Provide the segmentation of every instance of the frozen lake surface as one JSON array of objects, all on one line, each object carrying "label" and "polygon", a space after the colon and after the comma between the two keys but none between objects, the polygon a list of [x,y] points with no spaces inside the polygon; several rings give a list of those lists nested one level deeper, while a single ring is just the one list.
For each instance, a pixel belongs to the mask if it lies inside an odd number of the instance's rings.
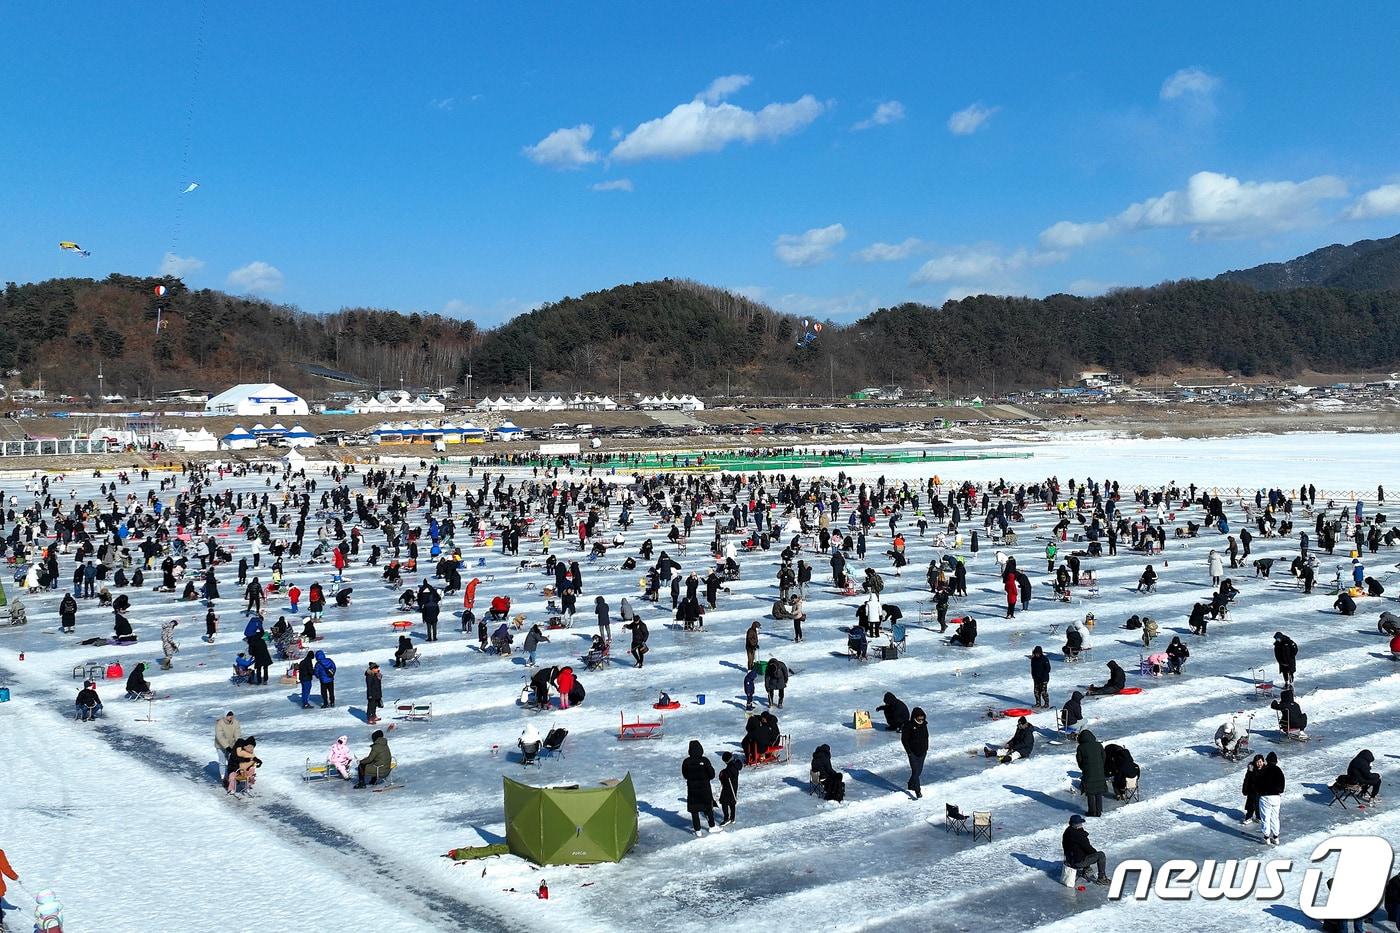
[{"label": "frozen lake surface", "polygon": [[[13,692],[0,708],[0,844],[20,874],[6,901],[28,910],[24,893],[52,887],[64,902],[70,930],[240,930],[366,922],[378,930],[709,930],[739,924],[771,930],[983,930],[988,928],[1153,931],[1188,923],[1199,931],[1312,928],[1297,908],[1301,869],[1288,877],[1289,893],[1278,903],[1108,903],[1103,888],[1062,889],[1053,878],[1066,818],[1081,809],[1072,744],[1052,744],[1054,714],[1040,711],[1030,760],[999,766],[967,753],[1012,733],[1013,720],[989,721],[985,710],[1032,705],[1027,655],[1039,643],[1054,658],[1051,700],[1105,678],[1105,662],[1120,661],[1142,695],[1086,700],[1085,711],[1100,741],[1125,744],[1143,769],[1141,801],[1108,802],[1090,836],[1110,859],[1292,857],[1302,863],[1320,840],[1338,832],[1400,837],[1390,800],[1361,812],[1329,806],[1325,786],[1363,746],[1391,788],[1400,763],[1399,668],[1389,657],[1375,620],[1400,591],[1393,547],[1363,556],[1368,572],[1387,585],[1383,599],[1363,599],[1355,617],[1338,615],[1329,584],[1342,550],[1321,558],[1316,592],[1304,597],[1285,569],[1297,539],[1255,538],[1252,557],[1279,557],[1271,580],[1227,571],[1242,592],[1206,639],[1187,634],[1186,613],[1211,587],[1205,558],[1224,538],[1170,539],[1150,595],[1133,592],[1147,559],[1123,548],[1116,557],[1083,561],[1100,579],[1097,597],[1052,599],[1043,555],[1053,515],[1032,505],[1009,551],[1035,583],[1030,610],[1006,621],[993,546],[967,559],[969,594],[949,610],[979,619],[980,638],[974,650],[946,646],[931,619],[923,570],[945,551],[904,516],[910,565],[897,577],[874,536],[867,560],[885,576],[884,602],[899,604],[910,624],[908,654],[894,662],[847,659],[845,631],[859,601],[831,587],[827,561],[814,563],[804,642],[771,616],[779,549],[741,555],[742,574],[696,634],[670,622],[669,599],[659,607],[638,600],[640,571],[612,570],[653,536],[659,545],[667,529],[639,516],[625,547],[584,568],[575,629],[551,632],[540,665],[573,663],[589,695],[580,707],[532,714],[516,704],[527,675],[522,655],[504,660],[457,631],[462,595],[447,596],[440,641],[422,643],[417,617],[400,611],[363,552],[345,576],[355,590],[349,609],[327,608],[319,644],[339,665],[338,708],[302,710],[295,686],[233,686],[228,675],[244,622],[234,568],[219,568],[221,634],[213,646],[199,640],[205,608],[172,595],[128,588],[139,644],[93,648],[77,640],[111,633],[111,612],[80,600],[76,637],[59,634],[56,607],[63,590],[26,596],[29,624],[0,630],[0,681]],[[936,464],[944,483],[1005,479],[1117,480],[1126,488],[1174,481],[1227,490],[1312,483],[1323,492],[1363,492],[1369,516],[1378,484],[1400,491],[1400,439],[1387,435],[1292,434],[1206,440],[1135,440],[1105,434],[1056,435],[1051,441],[1010,445],[1036,455],[1030,460]],[[621,864],[539,870],[512,857],[457,865],[442,857],[452,847],[501,841],[503,775],[535,783],[590,783],[631,772],[640,804],[640,844]],[[690,834],[680,773],[687,743],[698,738],[716,765],[743,735],[744,629],[763,620],[760,657],[779,657],[795,671],[780,716],[782,731],[793,736],[793,762],[743,770],[737,826],[699,839]],[[362,755],[368,747],[362,671],[375,660],[384,670],[385,722],[398,699],[433,703],[431,722],[398,722],[389,737],[403,786],[387,793],[300,779],[306,759],[319,760],[338,735]],[[1266,851],[1254,826],[1240,826],[1242,764],[1226,762],[1210,752],[1215,727],[1241,709],[1260,713],[1253,722],[1255,751],[1277,751],[1290,784],[1283,803],[1283,845]],[[94,726],[72,719],[75,664],[159,658],[159,623],[180,619],[180,650],[171,671],[151,667],[154,723],[145,705],[122,700],[119,681],[101,684],[107,715]],[[1276,676],[1270,644],[1277,629],[1299,643],[1298,698],[1311,719],[1312,742],[1290,743],[1254,692],[1255,669]],[[908,766],[896,735],[879,730],[855,732],[854,709],[874,710],[886,690],[930,716],[929,753],[921,801],[903,792]],[[647,667],[624,663],[626,632],[614,628],[615,652],[623,660],[589,674],[577,662],[592,631],[594,596],[603,595],[615,612],[625,595],[652,628]],[[545,620],[541,571],[519,571],[498,549],[468,549],[464,578],[481,578],[476,608],[507,594],[532,622]],[[264,762],[254,799],[229,798],[216,783],[213,720],[234,709]],[[1156,651],[1179,634],[1193,651],[1182,677],[1136,675],[1142,645],[1120,626],[1130,614],[1150,614],[1163,625]],[[570,729],[566,757],[524,770],[512,751],[525,721]],[[618,714],[645,715],[662,689],[683,701],[650,743],[617,741]],[[808,758],[820,743],[848,778],[844,805],[819,802],[807,792]],[[949,835],[941,828],[945,802],[994,813],[990,842]],[[1077,666],[1058,660],[1066,623],[1096,615],[1092,652]],[[422,666],[397,671],[390,621],[413,618]],[[679,557],[684,572],[710,567],[708,519]],[[53,489],[96,499],[102,480],[71,474]],[[287,580],[306,590],[327,567],[287,560]],[[915,465],[880,470],[888,480],[922,481],[936,471]],[[232,478],[214,488],[263,492],[266,476]],[[23,477],[0,480],[5,495],[27,504]],[[143,499],[165,473],[120,488]],[[1243,512],[1234,493],[1222,493],[1234,529]],[[285,597],[267,604],[268,624],[288,610]],[[332,486],[315,463],[307,469],[323,491]],[[444,475],[477,488],[463,466]],[[539,559],[539,542],[522,544],[521,558]],[[1198,506],[1167,525],[1202,521]],[[553,550],[570,559],[581,556],[562,541]],[[552,898],[533,895],[543,877]]]}]

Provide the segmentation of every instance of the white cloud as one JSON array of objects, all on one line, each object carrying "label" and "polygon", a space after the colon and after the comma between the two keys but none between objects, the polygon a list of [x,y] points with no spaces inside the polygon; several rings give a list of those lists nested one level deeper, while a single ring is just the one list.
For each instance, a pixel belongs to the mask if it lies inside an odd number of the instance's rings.
[{"label": "white cloud", "polygon": [[1324,175],[1302,181],[1246,181],[1211,171],[1194,173],[1184,187],[1131,205],[1119,214],[1099,222],[1083,223],[1060,221],[1040,233],[1041,246],[1059,251],[1076,248],[1095,240],[1122,233],[1149,229],[1192,226],[1192,237],[1228,237],[1295,229],[1317,222],[1320,202],[1347,196],[1347,186],[1339,177]]},{"label": "white cloud", "polygon": [[1075,249],[1110,235],[1113,231],[1111,224],[1107,222],[1078,223],[1067,221],[1060,221],[1043,231],[1039,238],[1041,245],[1047,248],[1065,250]]},{"label": "white cloud", "polygon": [[821,228],[813,228],[801,234],[782,234],[774,241],[774,252],[779,260],[789,266],[800,267],[817,265],[828,261],[832,258],[834,248],[844,240],[847,234],[843,225],[839,223]]},{"label": "white cloud", "polygon": [[717,104],[739,90],[749,85],[753,79],[748,75],[733,74],[719,77],[712,81],[708,88],[699,94],[696,99],[712,105]]},{"label": "white cloud", "polygon": [[970,135],[980,130],[994,114],[999,111],[1001,107],[987,107],[977,101],[966,108],[951,115],[947,122],[948,129],[955,135]]},{"label": "white cloud", "polygon": [[853,258],[863,262],[886,262],[899,261],[926,250],[929,246],[924,241],[912,237],[896,244],[878,242],[870,245],[856,252]]},{"label": "white cloud", "polygon": [[538,164],[561,168],[576,168],[598,161],[600,153],[587,147],[595,129],[589,124],[580,124],[574,127],[557,129],[534,145],[524,147],[523,152],[530,159]]},{"label": "white cloud", "polygon": [[192,257],[181,257],[171,252],[167,252],[164,256],[158,273],[162,276],[170,276],[181,278],[203,269],[206,264],[203,260]]},{"label": "white cloud", "polygon": [[1196,99],[1209,99],[1220,86],[1222,80],[1197,67],[1187,67],[1179,70],[1168,77],[1163,83],[1160,90],[1161,100]]},{"label": "white cloud", "polygon": [[748,76],[732,75],[717,79],[695,99],[677,106],[666,115],[640,124],[624,136],[612,150],[611,156],[622,161],[633,161],[651,158],[676,158],[721,150],[733,142],[752,143],[761,140],[774,140],[800,131],[822,114],[827,107],[809,94],[789,103],[771,103],[757,111],[750,111],[729,103],[720,102],[723,97],[748,83]]},{"label": "white cloud", "polygon": [[1361,220],[1400,215],[1400,184],[1387,184],[1363,193],[1345,212],[1344,217],[1354,220]]},{"label": "white cloud", "polygon": [[885,125],[902,120],[905,116],[905,109],[902,103],[896,100],[891,100],[878,104],[871,116],[853,125],[852,129],[857,131],[872,128],[876,126]]},{"label": "white cloud", "polygon": [[1064,252],[1043,250],[1033,251],[1022,248],[1008,254],[993,246],[980,246],[963,248],[929,259],[915,273],[911,279],[913,285],[952,281],[983,282],[1002,280],[1012,273],[1031,267],[1038,267],[1063,261],[1068,256]]},{"label": "white cloud", "polygon": [[635,189],[633,183],[630,179],[624,178],[611,180],[596,183],[591,186],[592,190],[601,192],[610,191],[622,191],[631,192]]},{"label": "white cloud", "polygon": [[456,99],[452,97],[445,97],[443,98],[434,98],[429,101],[429,106],[434,109],[445,111],[449,111],[455,108]]},{"label": "white cloud", "polygon": [[232,271],[227,278],[227,285],[248,293],[260,293],[274,292],[280,289],[284,282],[283,273],[275,267],[263,261],[255,261]]},{"label": "white cloud", "polygon": [[911,280],[911,284],[924,284],[962,279],[980,281],[1004,274],[1010,264],[1019,266],[1019,261],[1010,260],[994,251],[975,249],[964,249],[929,259],[918,269]]}]

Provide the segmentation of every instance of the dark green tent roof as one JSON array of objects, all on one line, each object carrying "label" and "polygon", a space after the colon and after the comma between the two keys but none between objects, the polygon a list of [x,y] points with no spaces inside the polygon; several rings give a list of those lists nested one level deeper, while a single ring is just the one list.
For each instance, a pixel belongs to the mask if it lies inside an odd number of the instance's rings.
[{"label": "dark green tent roof", "polygon": [[576,787],[537,787],[503,778],[507,843],[512,853],[542,865],[618,862],[637,842],[638,835],[635,791],[629,774],[615,785],[584,788]]}]

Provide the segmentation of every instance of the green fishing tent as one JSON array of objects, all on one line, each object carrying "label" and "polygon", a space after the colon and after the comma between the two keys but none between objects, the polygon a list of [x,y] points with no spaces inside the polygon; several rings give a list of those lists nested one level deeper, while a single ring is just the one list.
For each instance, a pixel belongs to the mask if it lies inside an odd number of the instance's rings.
[{"label": "green fishing tent", "polygon": [[588,787],[538,787],[503,778],[507,843],[512,853],[541,865],[582,864],[619,861],[638,841],[638,814],[634,787],[629,774],[612,786]]}]

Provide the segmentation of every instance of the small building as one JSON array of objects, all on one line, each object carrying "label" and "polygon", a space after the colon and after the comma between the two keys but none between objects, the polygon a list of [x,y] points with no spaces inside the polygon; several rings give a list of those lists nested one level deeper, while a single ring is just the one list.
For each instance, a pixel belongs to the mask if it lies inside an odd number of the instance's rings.
[{"label": "small building", "polygon": [[303,398],[278,385],[271,383],[257,384],[240,384],[214,396],[205,403],[205,415],[266,416],[289,415],[309,415],[309,407]]}]

